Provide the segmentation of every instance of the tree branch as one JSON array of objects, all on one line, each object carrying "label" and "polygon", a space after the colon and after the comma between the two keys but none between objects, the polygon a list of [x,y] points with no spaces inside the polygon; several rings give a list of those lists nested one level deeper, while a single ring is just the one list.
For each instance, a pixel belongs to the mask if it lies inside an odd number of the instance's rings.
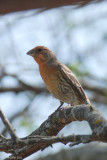
[{"label": "tree branch", "polygon": [[37,1],[31,0],[33,1],[25,0],[27,1],[23,0],[10,0],[8,3],[8,0],[3,0],[5,1],[0,1],[0,14],[5,14],[11,12],[26,10],[31,9],[45,9],[45,10],[58,7],[62,6],[73,5],[83,6],[86,5],[91,2],[95,2],[104,1],[102,0],[96,0],[98,1],[94,0],[68,0],[64,1],[66,0],[61,0],[57,1],[57,0],[52,1],[46,0]]},{"label": "tree branch", "polygon": [[[12,92],[17,93],[25,91],[29,91],[33,92],[37,94],[44,93],[42,92],[46,93],[50,93],[49,92],[46,87],[42,87],[34,86],[27,84],[23,81],[16,76],[18,75],[10,74],[6,73],[3,69],[1,76],[2,79],[5,76],[9,76],[14,78],[18,81],[19,85],[20,86],[12,87],[2,87],[1,85],[0,90],[0,92]],[[92,86],[89,84],[88,84],[83,80],[82,79],[81,83],[84,89],[85,89],[92,92],[94,94],[90,94],[92,95],[91,99],[95,102],[97,102],[107,104],[107,88],[105,87],[100,87],[100,88],[96,86]]]},{"label": "tree branch", "polygon": [[[17,143],[13,144],[13,140],[10,139],[6,140],[1,138],[0,145],[0,151],[4,151],[9,153],[13,153],[9,158],[15,157],[16,160],[17,158],[18,157],[22,157],[22,159],[23,159],[38,151],[43,149],[53,144],[53,143],[57,143],[60,142],[65,144],[71,142],[75,142],[75,143],[71,145],[75,145],[81,143],[87,143],[93,141],[98,141],[107,142],[107,121],[99,111],[99,110],[92,106],[86,105],[81,105],[77,106],[70,106],[64,107],[50,115],[46,121],[42,123],[40,127],[33,132],[28,136],[24,138],[21,138]],[[56,136],[63,127],[73,121],[83,121],[81,120],[86,120],[89,124],[92,130],[92,135],[73,135],[65,137],[56,137]]]},{"label": "tree branch", "polygon": [[[37,94],[44,93],[42,92],[50,94],[49,93],[49,91],[45,88],[47,87],[40,87],[28,85],[24,84],[26,85],[17,86],[19,87],[0,87],[0,92],[12,92],[17,93],[25,91],[29,91],[33,92]],[[82,84],[83,88],[89,91],[92,91],[93,93],[93,95],[91,99],[95,102],[107,104],[107,97],[106,99],[107,88],[101,88],[97,89],[97,87],[93,86],[93,88],[88,85],[90,84]]]},{"label": "tree branch", "polygon": [[[25,115],[23,114],[27,112],[30,105],[29,103],[25,108],[13,115],[9,118],[9,122],[11,122],[9,123],[14,122],[12,121],[19,117]],[[7,132],[7,128],[5,128],[3,129],[1,134],[5,136],[5,135]]]},{"label": "tree branch", "polygon": [[[19,85],[20,86],[12,87],[2,87],[1,85],[0,90],[0,92],[12,92],[17,93],[25,91],[29,91],[33,92],[37,94],[44,93],[42,92],[46,93],[50,93],[49,92],[46,87],[42,87],[34,86],[27,84],[23,81],[16,76],[18,75],[10,74],[6,73],[4,69],[1,73],[1,77],[0,78],[3,78],[5,76],[9,76],[14,78],[18,81]],[[89,84],[88,84],[83,80],[82,79],[81,83],[84,89],[85,89],[92,92],[91,96],[92,94],[91,100],[92,100],[97,103],[102,103],[107,104],[107,88],[105,87],[100,87],[100,88],[96,86],[92,86]],[[92,75],[91,78],[92,80]],[[95,78],[94,76],[93,78]],[[105,85],[106,87],[106,84]]]},{"label": "tree branch", "polygon": [[[42,146],[49,146],[55,143],[59,143],[60,142],[66,145],[67,143],[74,142],[84,143],[88,143],[92,141],[98,141],[101,139],[97,136],[93,135],[71,135],[69,136],[58,137],[56,136],[31,136],[24,138],[23,138],[19,141],[17,141],[17,147],[20,148],[25,147],[27,145],[38,145],[42,144]],[[9,151],[14,150],[15,146],[12,147],[12,141],[9,139],[4,139],[4,141],[0,146],[0,150],[5,150],[10,146],[11,146],[11,150]],[[4,143],[6,144],[4,147]],[[4,142],[7,141],[6,143]],[[42,147],[41,149],[43,149]]]},{"label": "tree branch", "polygon": [[28,85],[26,86],[22,85],[24,86],[12,87],[0,87],[0,92],[13,92],[17,93],[25,91],[31,91],[37,94],[42,93],[44,92],[49,93],[47,89],[44,87],[37,87],[33,86],[35,87]]},{"label": "tree branch", "polygon": [[13,128],[10,123],[6,117],[3,113],[1,109],[0,110],[0,116],[3,122],[10,134],[12,139],[13,139],[14,143],[18,138]]}]

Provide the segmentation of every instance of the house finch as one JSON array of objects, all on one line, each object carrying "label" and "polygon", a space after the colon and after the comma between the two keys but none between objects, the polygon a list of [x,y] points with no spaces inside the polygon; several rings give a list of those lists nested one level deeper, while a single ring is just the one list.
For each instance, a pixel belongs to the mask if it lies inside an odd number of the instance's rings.
[{"label": "house finch", "polygon": [[72,105],[89,104],[90,104],[90,102],[84,92],[82,87],[78,81],[75,76],[69,68],[57,60],[57,59],[51,50],[50,50],[46,47],[42,46],[38,46],[27,52],[27,54],[33,57],[38,64],[39,66],[39,70],[42,78],[49,91],[52,93],[55,98],[59,99],[61,103],[59,107],[58,106],[58,110],[63,104],[65,102]]}]

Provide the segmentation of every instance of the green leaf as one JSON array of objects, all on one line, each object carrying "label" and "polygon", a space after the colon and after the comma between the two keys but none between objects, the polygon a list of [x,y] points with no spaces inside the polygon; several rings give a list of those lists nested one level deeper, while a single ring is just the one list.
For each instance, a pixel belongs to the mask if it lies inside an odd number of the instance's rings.
[{"label": "green leaf", "polygon": [[87,71],[86,67],[85,67],[80,63],[82,62],[76,62],[76,63],[72,65],[68,64],[67,65],[68,68],[71,69],[74,74],[78,77],[88,76],[89,74],[88,69]]}]

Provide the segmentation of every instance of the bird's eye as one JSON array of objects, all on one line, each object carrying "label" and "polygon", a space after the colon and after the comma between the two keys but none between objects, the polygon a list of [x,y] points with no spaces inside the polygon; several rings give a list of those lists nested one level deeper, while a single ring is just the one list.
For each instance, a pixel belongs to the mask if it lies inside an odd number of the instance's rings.
[{"label": "bird's eye", "polygon": [[43,50],[41,49],[40,47],[37,51],[39,52]]}]

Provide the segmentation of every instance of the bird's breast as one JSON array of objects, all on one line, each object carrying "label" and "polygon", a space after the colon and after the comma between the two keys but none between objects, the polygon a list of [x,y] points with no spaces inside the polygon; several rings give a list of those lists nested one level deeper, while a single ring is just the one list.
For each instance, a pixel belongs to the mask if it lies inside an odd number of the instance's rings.
[{"label": "bird's breast", "polygon": [[58,75],[56,67],[52,66],[54,67],[50,66],[42,65],[43,66],[39,66],[40,73],[43,80],[49,91],[53,93],[52,94],[56,93],[58,88],[58,82],[57,73]]}]

